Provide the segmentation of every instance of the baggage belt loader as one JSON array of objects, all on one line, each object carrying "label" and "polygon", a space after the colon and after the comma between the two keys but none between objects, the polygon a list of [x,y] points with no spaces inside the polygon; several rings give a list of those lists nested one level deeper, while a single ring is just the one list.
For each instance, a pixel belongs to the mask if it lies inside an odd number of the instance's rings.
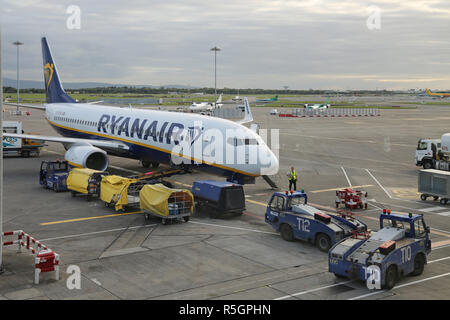
[{"label": "baggage belt loader", "polygon": [[303,192],[293,191],[279,192],[275,192],[272,196],[267,207],[265,217],[265,221],[281,234],[282,238],[287,241],[292,241],[295,239],[306,240],[316,245],[321,251],[328,252],[331,246],[343,239],[351,236],[354,231],[363,232],[367,231],[367,225],[348,214],[335,215],[330,214],[326,214],[320,210],[311,206],[307,205],[307,195]]},{"label": "baggage belt loader", "polygon": [[331,248],[328,255],[329,265],[329,271],[333,273],[338,277],[345,277],[357,280],[363,280],[378,285],[370,288],[381,288],[390,289],[394,287],[397,280],[404,275],[420,275],[424,271],[424,266],[427,262],[427,256],[431,251],[431,242],[429,238],[430,228],[426,226],[423,215],[407,215],[390,213],[390,210],[383,209],[383,213],[380,216],[380,230],[369,237],[360,237],[356,236],[340,241]]}]

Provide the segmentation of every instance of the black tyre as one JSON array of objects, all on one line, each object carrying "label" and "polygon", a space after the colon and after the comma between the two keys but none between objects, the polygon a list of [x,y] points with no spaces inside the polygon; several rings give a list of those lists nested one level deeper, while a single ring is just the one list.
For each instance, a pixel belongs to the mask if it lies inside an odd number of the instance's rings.
[{"label": "black tyre", "polygon": [[280,227],[280,233],[282,238],[286,241],[293,241],[294,239],[294,235],[293,230],[291,226],[287,224],[282,224]]},{"label": "black tyre", "polygon": [[330,238],[325,234],[321,233],[317,235],[316,240],[316,245],[320,251],[327,252],[328,252],[331,247],[331,242]]},{"label": "black tyre", "polygon": [[439,202],[440,202],[441,205],[446,205],[448,201],[448,199],[442,198],[441,198]]},{"label": "black tyre", "polygon": [[185,220],[183,221],[187,222],[191,219],[190,218],[189,216],[186,216],[182,218]]},{"label": "black tyre", "polygon": [[424,163],[423,166],[424,169],[431,169],[432,167],[432,163],[429,161],[428,161]]},{"label": "black tyre", "polygon": [[53,190],[54,192],[58,192],[59,191],[58,188],[57,184],[55,182],[53,185]]},{"label": "black tyre", "polygon": [[151,162],[146,160],[141,160],[141,164],[144,168],[148,168],[151,164]]},{"label": "black tyre", "polygon": [[162,219],[161,223],[164,225],[168,224],[167,223],[167,219],[163,218]]},{"label": "black tyre", "polygon": [[433,200],[435,201],[439,199],[439,197],[437,196],[433,196]]},{"label": "black tyre", "polygon": [[422,201],[426,201],[427,197],[425,194],[422,194],[420,197]]},{"label": "black tyre", "polygon": [[46,189],[48,188],[46,180],[42,180],[42,186],[45,190]]},{"label": "black tyre", "polygon": [[151,166],[154,170],[155,169],[159,167],[159,163],[157,162],[151,162]]},{"label": "black tyre", "polygon": [[423,272],[425,263],[425,259],[423,254],[419,253],[420,254],[417,254],[414,260],[414,270],[411,274],[411,275],[416,276],[421,275]]},{"label": "black tyre", "polygon": [[397,270],[395,266],[393,265],[392,265],[387,269],[386,274],[384,288],[385,289],[391,289],[394,287],[397,280]]}]

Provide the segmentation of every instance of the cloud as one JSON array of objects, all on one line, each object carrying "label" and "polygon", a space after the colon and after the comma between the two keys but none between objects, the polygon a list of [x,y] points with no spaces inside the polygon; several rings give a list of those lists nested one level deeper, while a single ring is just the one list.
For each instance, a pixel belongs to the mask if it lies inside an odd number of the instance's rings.
[{"label": "cloud", "polygon": [[[447,40],[449,31],[450,3],[443,0],[383,0],[375,1],[327,0],[285,1],[279,0],[217,1],[183,0],[144,0],[95,2],[86,0],[70,1],[62,0],[30,1],[1,0],[0,19],[3,30],[4,76],[15,78],[16,48],[9,44],[18,39],[26,44],[20,48],[21,60],[21,78],[35,80],[42,79],[40,37],[47,35],[63,81],[96,81],[120,83],[161,85],[171,83],[212,87],[214,78],[214,54],[208,50],[216,45],[224,49],[217,54],[218,87],[262,88],[280,88],[287,84],[291,89],[324,88],[400,88],[417,87],[431,81],[434,88],[449,89],[450,45]],[[67,30],[66,25],[66,8],[74,3],[81,8],[81,30]],[[370,31],[366,25],[368,6],[380,7],[381,29]]]}]

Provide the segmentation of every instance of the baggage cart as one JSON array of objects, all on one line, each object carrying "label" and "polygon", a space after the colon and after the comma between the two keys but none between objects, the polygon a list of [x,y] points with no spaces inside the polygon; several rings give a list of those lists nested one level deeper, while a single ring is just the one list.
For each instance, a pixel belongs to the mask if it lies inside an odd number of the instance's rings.
[{"label": "baggage cart", "polygon": [[182,189],[172,189],[167,187],[162,184],[146,184],[141,189],[139,193],[140,203],[140,207],[144,212],[145,218],[148,219],[152,216],[161,218],[162,224],[166,224],[170,221],[177,220],[183,220],[188,223],[190,217],[193,213],[194,201],[192,193],[188,190]]},{"label": "baggage cart", "polygon": [[433,197],[433,200],[439,200],[441,205],[446,205],[450,197],[450,172],[440,170],[430,169],[423,169],[419,171],[418,180],[418,192],[421,193],[421,200],[425,201],[429,197]]}]

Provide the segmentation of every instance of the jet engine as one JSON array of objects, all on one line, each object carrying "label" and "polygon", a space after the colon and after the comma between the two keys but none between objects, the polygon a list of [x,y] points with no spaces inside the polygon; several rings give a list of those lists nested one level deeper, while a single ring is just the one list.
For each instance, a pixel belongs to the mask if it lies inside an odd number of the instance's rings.
[{"label": "jet engine", "polygon": [[68,162],[87,168],[103,171],[108,167],[108,158],[106,152],[98,148],[91,145],[74,145],[69,148],[65,154],[65,158]]}]

